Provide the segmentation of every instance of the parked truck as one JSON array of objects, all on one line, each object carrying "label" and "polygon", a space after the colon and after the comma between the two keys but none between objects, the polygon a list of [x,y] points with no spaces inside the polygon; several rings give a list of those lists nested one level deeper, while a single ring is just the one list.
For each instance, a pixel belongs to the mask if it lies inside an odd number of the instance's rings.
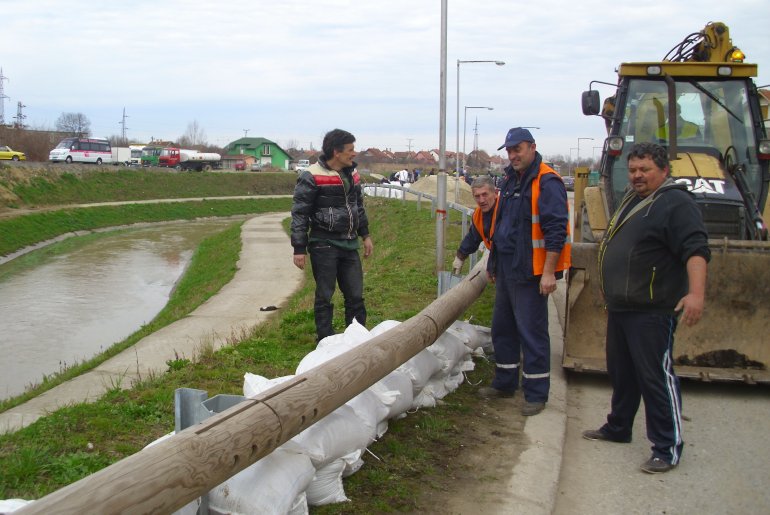
[{"label": "parked truck", "polygon": [[123,165],[127,167],[131,165],[131,149],[128,147],[121,147],[113,146],[111,148],[112,158],[112,162],[113,166]]},{"label": "parked truck", "polygon": [[130,151],[131,149],[130,166],[137,167],[141,166],[141,158],[143,149],[147,145],[141,144],[132,144],[134,145],[129,145]]},{"label": "parked truck", "polygon": [[158,166],[159,162],[159,157],[162,151],[163,151],[163,147],[159,146],[148,145],[143,148],[141,152],[141,166],[143,167]]},{"label": "parked truck", "polygon": [[174,147],[167,147],[162,150],[159,156],[159,160],[158,165],[164,167],[172,167],[178,170],[211,171],[209,170],[221,168],[221,155],[217,153],[200,152],[196,150],[181,149]]}]

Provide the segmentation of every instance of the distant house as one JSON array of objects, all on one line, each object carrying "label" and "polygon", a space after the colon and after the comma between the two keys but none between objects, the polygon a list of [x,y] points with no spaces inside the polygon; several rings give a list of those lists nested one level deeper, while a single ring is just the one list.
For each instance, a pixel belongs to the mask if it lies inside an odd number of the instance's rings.
[{"label": "distant house", "polygon": [[234,168],[236,163],[240,160],[249,163],[257,163],[263,167],[271,167],[285,170],[289,170],[289,166],[291,159],[290,155],[276,143],[265,138],[251,138],[245,137],[234,141],[228,144],[225,149],[227,153],[223,158],[223,166],[226,168]]}]

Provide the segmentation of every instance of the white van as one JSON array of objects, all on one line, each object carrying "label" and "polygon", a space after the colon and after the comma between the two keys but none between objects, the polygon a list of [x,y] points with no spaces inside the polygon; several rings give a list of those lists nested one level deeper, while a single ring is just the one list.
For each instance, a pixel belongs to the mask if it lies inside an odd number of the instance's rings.
[{"label": "white van", "polygon": [[77,162],[103,164],[107,164],[112,162],[112,155],[111,146],[109,140],[102,138],[83,138],[74,137],[64,139],[53,149],[49,152],[49,160],[53,162],[59,162],[70,163]]}]

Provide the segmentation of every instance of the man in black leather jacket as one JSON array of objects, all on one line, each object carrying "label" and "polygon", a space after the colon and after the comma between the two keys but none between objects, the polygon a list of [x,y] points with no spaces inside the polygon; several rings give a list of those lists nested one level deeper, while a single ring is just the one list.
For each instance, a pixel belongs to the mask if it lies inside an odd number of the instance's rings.
[{"label": "man in black leather jacket", "polygon": [[363,274],[358,251],[359,245],[358,237],[362,237],[365,257],[370,256],[373,250],[373,243],[369,234],[368,221],[364,207],[360,178],[353,160],[356,155],[354,147],[355,137],[347,131],[335,129],[325,135],[322,146],[323,154],[315,164],[299,175],[295,189],[292,209],[291,242],[294,249],[293,262],[299,269],[304,269],[306,262],[306,252],[310,252],[310,259],[316,286],[314,307],[317,341],[333,334],[333,306],[331,300],[338,282],[344,298],[346,326],[355,319],[364,326],[366,322],[366,312],[363,295]]}]

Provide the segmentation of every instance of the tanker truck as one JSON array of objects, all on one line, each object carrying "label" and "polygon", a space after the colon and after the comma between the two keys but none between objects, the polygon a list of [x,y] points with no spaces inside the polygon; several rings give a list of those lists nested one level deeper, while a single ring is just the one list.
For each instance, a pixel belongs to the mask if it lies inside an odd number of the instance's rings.
[{"label": "tanker truck", "polygon": [[174,147],[166,147],[161,152],[158,158],[158,165],[162,167],[168,167],[180,170],[209,171],[213,169],[219,169],[221,166],[221,156],[217,153],[200,152],[196,150],[182,149]]},{"label": "tanker truck", "polygon": [[[677,375],[709,381],[744,381],[748,383],[770,383],[770,319],[767,301],[770,296],[770,244],[765,220],[770,216],[770,142],[763,121],[758,90],[752,78],[757,76],[757,65],[744,62],[744,53],[732,44],[727,26],[715,21],[675,46],[661,61],[621,63],[616,84],[594,80],[582,98],[583,114],[601,117],[609,134],[603,146],[598,185],[588,185],[588,170],[578,170],[575,188],[575,224],[572,266],[569,281],[563,367],[581,372],[606,372],[605,341],[606,313],[598,282],[598,243],[606,232],[608,220],[617,207],[628,185],[627,155],[634,142],[655,142],[668,149],[672,180],[685,185],[699,205],[708,232],[712,258],[708,268],[705,314],[699,325],[677,331],[673,357]],[[602,104],[595,83],[613,87]]]}]

